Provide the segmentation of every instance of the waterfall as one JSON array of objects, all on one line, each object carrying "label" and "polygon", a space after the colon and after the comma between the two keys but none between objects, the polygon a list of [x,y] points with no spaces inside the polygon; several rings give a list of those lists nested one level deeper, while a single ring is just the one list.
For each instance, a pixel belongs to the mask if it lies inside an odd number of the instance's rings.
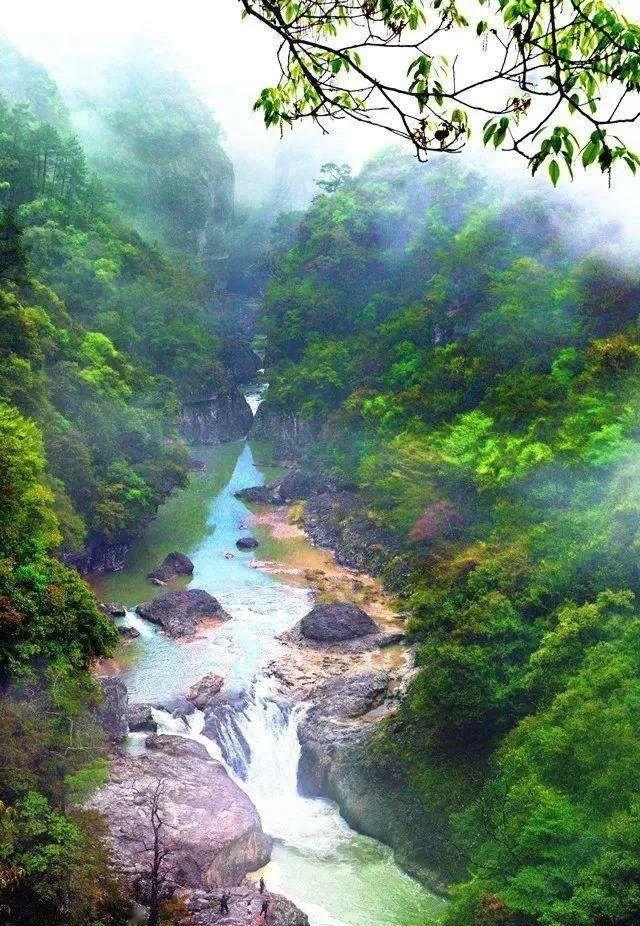
[{"label": "waterfall", "polygon": [[[245,698],[243,704],[231,701],[222,702],[209,717],[197,710],[184,717],[175,717],[163,710],[153,709],[159,732],[191,738],[203,744],[211,756],[224,764],[231,775],[249,796],[259,811],[264,829],[277,840],[321,858],[332,856],[341,845],[349,841],[353,835],[334,803],[323,799],[302,797],[297,790],[297,771],[300,754],[298,727],[308,708],[305,704],[291,705],[282,701],[269,677],[258,676],[250,697]],[[205,728],[212,736],[204,734]]]}]

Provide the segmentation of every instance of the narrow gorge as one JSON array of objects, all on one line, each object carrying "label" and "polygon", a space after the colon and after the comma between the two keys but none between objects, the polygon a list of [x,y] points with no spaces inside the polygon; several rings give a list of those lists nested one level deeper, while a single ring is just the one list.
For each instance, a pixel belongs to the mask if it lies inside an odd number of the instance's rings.
[{"label": "narrow gorge", "polygon": [[[292,526],[278,550],[278,531],[270,531],[269,560],[264,561],[260,547],[248,553],[238,549],[237,540],[253,535],[253,523],[271,519],[254,515],[236,495],[266,481],[249,442],[213,448],[197,447],[192,451],[205,467],[159,511],[130,567],[98,581],[99,596],[125,604],[126,616],[116,619],[124,634],[129,628],[138,634],[125,648],[126,666],[118,675],[127,686],[131,729],[111,763],[111,783],[91,800],[105,814],[126,869],[135,871],[132,846],[126,837],[132,803],[138,806],[157,778],[167,782],[165,799],[174,830],[179,880],[197,907],[204,891],[232,890],[231,915],[245,902],[244,874],[263,875],[269,891],[290,898],[315,926],[403,923],[409,926],[435,921],[443,903],[398,867],[388,847],[351,829],[327,794],[327,755],[335,753],[337,739],[353,745],[394,706],[410,656],[400,641],[403,628],[378,587],[368,609],[381,623],[347,630],[348,640],[319,643],[291,630],[312,610],[318,570],[287,565],[287,538],[295,534],[298,555],[314,566],[320,553]],[[168,594],[150,585],[145,573],[171,548],[187,552],[194,566],[187,587],[205,590],[219,602],[226,620],[208,617],[185,637],[148,622],[136,612],[140,592]],[[367,794],[360,781],[360,793],[341,797],[353,824],[384,838],[384,794]],[[335,592],[366,599],[358,589],[369,589],[355,572],[336,567]],[[190,687],[211,676],[222,680],[197,705],[187,699]],[[191,523],[192,533],[183,533],[179,522],[186,514]],[[227,820],[231,828],[226,845],[221,845]],[[286,922],[298,923],[287,904]],[[148,782],[142,799],[135,786]],[[255,409],[261,396],[248,397]],[[341,789],[351,787],[346,775]]]}]

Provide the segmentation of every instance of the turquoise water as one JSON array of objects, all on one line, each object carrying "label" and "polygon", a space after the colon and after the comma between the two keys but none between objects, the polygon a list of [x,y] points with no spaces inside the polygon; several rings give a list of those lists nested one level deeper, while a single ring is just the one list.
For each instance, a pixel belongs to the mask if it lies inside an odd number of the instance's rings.
[{"label": "turquoise water", "polygon": [[[308,913],[312,926],[428,926],[436,922],[444,904],[397,868],[389,850],[376,841],[356,834],[340,816],[337,807],[329,801],[303,798],[297,793],[296,774],[299,752],[297,729],[301,709],[282,711],[272,684],[262,671],[284,649],[275,637],[297,621],[312,605],[310,591],[285,584],[252,567],[253,552],[240,553],[234,544],[239,537],[250,533],[247,508],[232,495],[237,489],[263,482],[263,473],[255,465],[249,444],[237,445],[235,464],[224,453],[210,457],[208,474],[195,476],[181,497],[186,505],[201,508],[203,485],[218,484],[215,469],[218,458],[226,480],[203,508],[198,539],[193,534],[200,515],[188,517],[193,544],[186,551],[195,563],[191,586],[205,589],[216,597],[233,618],[219,627],[205,629],[193,641],[173,641],[129,611],[126,622],[137,627],[142,635],[135,647],[138,659],[126,675],[131,700],[167,701],[209,671],[225,677],[225,691],[249,693],[248,707],[236,717],[244,737],[251,747],[251,762],[239,782],[259,809],[265,830],[277,839],[272,858],[264,873],[269,888],[286,894]],[[154,552],[181,547],[172,543],[172,528],[178,523],[181,498],[179,493],[154,522]],[[214,756],[221,758],[218,746],[202,735],[202,715],[195,711],[186,726],[164,714],[168,729],[200,739]],[[111,596],[131,603],[132,588],[140,588],[140,571],[114,577],[107,586]],[[233,750],[233,737],[230,731],[229,748]],[[142,585],[145,594],[153,587]]]}]

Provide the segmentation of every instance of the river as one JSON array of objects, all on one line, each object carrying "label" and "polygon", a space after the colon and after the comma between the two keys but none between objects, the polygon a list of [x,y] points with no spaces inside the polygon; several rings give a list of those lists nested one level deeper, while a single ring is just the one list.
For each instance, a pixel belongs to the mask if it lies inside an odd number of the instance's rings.
[{"label": "river", "polygon": [[[237,489],[263,483],[270,471],[256,465],[249,443],[237,443],[196,452],[207,465],[206,473],[198,473],[160,509],[127,571],[106,577],[98,586],[101,597],[122,602],[130,609],[153,591],[144,575],[173,548],[190,554],[195,566],[190,585],[208,590],[234,618],[219,627],[204,630],[193,640],[180,643],[169,638],[128,610],[125,623],[135,626],[142,635],[127,650],[126,680],[131,701],[164,703],[210,671],[224,676],[226,693],[250,695],[247,706],[235,716],[224,742],[224,756],[218,745],[202,735],[202,715],[196,710],[185,723],[159,711],[160,730],[180,733],[201,740],[213,756],[223,760],[259,810],[265,830],[276,839],[271,861],[263,873],[269,889],[285,894],[309,915],[311,926],[427,926],[436,922],[444,904],[399,869],[387,847],[350,829],[332,802],[300,797],[295,784],[299,749],[297,729],[300,707],[284,710],[274,698],[270,682],[262,670],[284,649],[275,636],[294,624],[312,605],[310,589],[296,587],[251,566],[253,553],[240,553],[234,545],[239,536],[249,534],[249,511],[233,494]],[[235,726],[252,748],[248,764],[234,730]],[[140,748],[141,739],[131,736],[131,748]]]}]

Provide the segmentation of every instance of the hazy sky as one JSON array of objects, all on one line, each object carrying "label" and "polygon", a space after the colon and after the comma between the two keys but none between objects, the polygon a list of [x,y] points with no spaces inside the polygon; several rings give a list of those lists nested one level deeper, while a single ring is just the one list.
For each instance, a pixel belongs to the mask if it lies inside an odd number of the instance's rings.
[{"label": "hazy sky", "polygon": [[[66,72],[90,81],[104,56],[110,56],[139,36],[170,49],[197,89],[214,108],[227,136],[226,146],[240,170],[250,171],[251,158],[274,161],[278,146],[278,132],[264,129],[260,114],[252,113],[252,105],[260,89],[276,79],[273,37],[257,21],[241,20],[238,0],[110,0],[109,5],[81,0],[20,0],[4,7],[0,30],[22,50],[47,66],[55,78],[63,80]],[[343,124],[332,132],[332,139],[323,143],[318,130],[308,130],[295,144],[304,151],[304,144],[325,144],[328,159],[335,159],[337,145],[356,168],[375,149],[393,141],[392,137],[360,126]],[[640,181],[617,180],[612,194],[601,177],[579,181],[579,189],[634,222],[640,215]],[[483,153],[482,158],[498,164],[500,170],[514,170],[513,160],[505,155],[489,156]],[[621,0],[628,12],[636,10],[640,0]],[[528,184],[523,164],[517,159],[515,169],[522,171],[523,185]]]},{"label": "hazy sky", "polygon": [[[59,80],[67,70],[71,74],[86,73],[89,77],[102,57],[126,46],[134,37],[139,36],[170,49],[203,97],[212,104],[227,136],[232,155],[249,145],[261,148],[263,155],[277,146],[278,132],[265,130],[259,113],[252,113],[253,103],[262,87],[277,79],[274,61],[274,43],[268,31],[252,20],[241,20],[238,0],[182,0],[178,3],[164,0],[110,0],[109,4],[88,3],[84,0],[58,0],[51,4],[43,0],[22,0],[3,11],[0,30],[22,50],[48,66]],[[378,134],[340,127],[336,132],[344,137],[353,161],[357,164],[387,140]],[[320,139],[320,131],[313,131],[313,137]]]}]

